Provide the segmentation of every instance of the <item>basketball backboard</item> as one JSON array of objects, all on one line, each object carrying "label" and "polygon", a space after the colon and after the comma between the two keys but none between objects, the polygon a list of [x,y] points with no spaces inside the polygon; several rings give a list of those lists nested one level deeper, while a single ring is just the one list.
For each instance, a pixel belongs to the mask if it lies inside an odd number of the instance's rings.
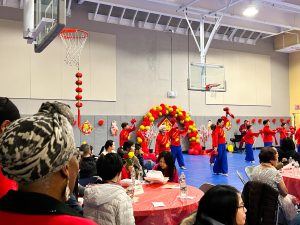
[{"label": "basketball backboard", "polygon": [[23,17],[24,23],[24,30],[23,34],[28,43],[30,44],[34,43],[34,48],[36,53],[42,52],[52,41],[60,32],[66,25],[66,0],[24,0],[24,13]]},{"label": "basketball backboard", "polygon": [[188,83],[188,89],[190,90],[201,91],[207,91],[224,92],[226,91],[225,70],[224,66],[220,65],[211,64],[195,63],[191,63],[190,65],[190,69]]}]

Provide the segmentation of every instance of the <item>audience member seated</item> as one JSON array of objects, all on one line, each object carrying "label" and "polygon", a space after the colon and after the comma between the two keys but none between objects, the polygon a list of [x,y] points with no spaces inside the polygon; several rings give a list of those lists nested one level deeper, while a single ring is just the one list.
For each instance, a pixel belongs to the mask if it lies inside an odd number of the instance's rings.
[{"label": "audience member seated", "polygon": [[[266,147],[262,148],[260,153],[259,154],[260,165],[256,166],[253,170],[253,172],[251,176],[251,180],[261,182],[269,185],[274,189],[279,192],[279,200],[283,206],[284,209],[288,208],[296,198],[291,195],[288,195],[288,191],[286,187],[282,177],[280,173],[275,167],[277,166],[278,160],[278,155],[277,150],[273,147],[268,146],[270,147]],[[293,213],[285,211],[288,220],[291,220],[294,215],[292,216]],[[296,211],[293,212],[296,213]]]},{"label": "audience member seated", "polygon": [[278,159],[281,162],[285,164],[287,164],[290,157],[294,159],[294,160],[299,162],[300,165],[300,153],[296,152],[296,147],[294,142],[292,138],[288,137],[283,139],[282,140],[282,144],[279,150],[278,151],[279,156]]},{"label": "audience member seated", "polygon": [[121,174],[123,164],[122,160],[118,154],[114,153],[109,153],[100,159],[99,163],[97,163],[97,171],[99,171],[99,175],[102,179],[102,184],[97,184],[86,187],[84,198],[84,216],[92,219],[99,224],[104,225],[109,225],[113,224],[118,225],[130,225],[135,224],[134,220],[132,202],[131,198],[127,195],[125,190],[120,186]]},{"label": "audience member seated", "polygon": [[[139,159],[134,155],[135,149],[135,143],[129,140],[130,141],[126,141],[123,146],[123,149],[126,153],[127,155],[130,151],[131,153],[132,151],[134,156],[132,157],[134,169],[137,171],[142,168],[141,164],[139,163]],[[124,159],[124,156],[123,157]]]},{"label": "audience member seated", "polygon": [[107,140],[104,146],[102,146],[102,147],[99,154],[100,157],[103,156],[107,155],[106,154],[114,152],[115,148],[115,144],[113,140]]},{"label": "audience member seated", "polygon": [[96,160],[92,154],[92,152],[89,145],[88,144],[84,144],[80,146],[80,150],[83,152],[82,157],[80,163],[80,168],[79,183],[83,186],[85,186],[90,183],[94,183],[96,179],[95,176],[97,176],[96,161]]},{"label": "audience member seated", "polygon": [[16,180],[19,186],[19,191],[10,190],[4,197],[0,199],[0,213],[1,223],[12,225],[17,224],[28,224],[35,225],[46,224],[50,225],[65,224],[96,224],[93,222],[83,218],[80,214],[73,210],[65,204],[74,188],[76,177],[78,176],[79,164],[77,159],[78,153],[76,150],[73,131],[74,118],[68,106],[62,103],[57,102],[51,103],[47,102],[42,105],[37,114],[17,120],[8,127],[0,138],[0,160],[3,167],[3,173],[11,179]]},{"label": "audience member seated", "polygon": [[[133,153],[129,153],[124,156],[125,161],[125,165],[124,163],[122,170],[121,179],[126,179],[131,178],[131,173],[133,169],[134,171],[133,161],[132,156],[133,158]],[[135,175],[137,175],[136,173]]]},{"label": "audience member seated", "polygon": [[179,181],[178,172],[175,165],[173,156],[171,152],[164,151],[160,153],[158,157],[158,164],[154,166],[153,170],[158,170],[162,172],[164,176],[165,177],[169,177],[169,182],[174,182],[178,183]]},{"label": "audience member seated", "polygon": [[242,200],[241,195],[239,191],[233,187],[226,185],[216,185],[207,191],[204,195],[200,200],[196,217],[195,225],[244,225],[246,220],[246,209]]}]

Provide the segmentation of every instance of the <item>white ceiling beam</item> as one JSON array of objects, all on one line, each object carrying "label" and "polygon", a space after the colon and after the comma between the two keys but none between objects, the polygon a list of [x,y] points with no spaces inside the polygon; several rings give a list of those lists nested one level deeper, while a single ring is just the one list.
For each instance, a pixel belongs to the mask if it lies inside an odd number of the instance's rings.
[{"label": "white ceiling beam", "polygon": [[230,35],[229,38],[230,41],[232,41],[238,29],[234,29]]},{"label": "white ceiling beam", "polygon": [[111,11],[112,13],[113,6],[110,6],[110,8],[109,12],[107,16],[107,22],[106,20],[107,24],[111,16]]},{"label": "white ceiling beam", "polygon": [[251,32],[249,36],[248,35],[247,43],[249,39],[250,40],[252,36],[255,32]]},{"label": "white ceiling beam", "polygon": [[132,20],[132,26],[134,26],[135,21],[138,11],[139,10],[136,10]]},{"label": "white ceiling beam", "polygon": [[94,14],[94,18],[95,20],[97,13],[98,15],[99,8],[101,4],[99,3],[98,3]]},{"label": "white ceiling beam", "polygon": [[147,22],[149,18],[150,14],[150,13],[148,12],[144,22],[144,27]]},{"label": "white ceiling beam", "polygon": [[274,7],[282,10],[296,12],[296,13],[298,12],[299,14],[300,10],[300,5],[296,5],[291,3],[281,1],[267,0],[260,0],[263,2],[271,4]]},{"label": "white ceiling beam", "polygon": [[124,7],[119,21],[119,24],[121,24],[126,10]]},{"label": "white ceiling beam", "polygon": [[159,22],[162,15],[158,15],[160,16],[158,17],[156,23],[154,25],[154,30],[156,28]]},{"label": "white ceiling beam", "polygon": [[167,31],[172,18],[173,17],[169,17],[168,21],[167,22],[164,30]]},{"label": "white ceiling beam", "polygon": [[179,28],[183,19],[180,19],[180,20],[176,28],[175,29],[175,33]]},{"label": "white ceiling beam", "polygon": [[241,1],[245,1],[243,0],[237,0],[231,3],[227,6],[227,5],[215,11],[208,12],[210,13],[208,14],[212,14],[224,11],[224,10],[228,9],[228,8],[233,6],[241,2]]},{"label": "white ceiling beam", "polygon": [[183,11],[188,7],[199,1],[200,0],[193,0],[189,2],[189,3],[181,5],[177,10],[177,12]]}]

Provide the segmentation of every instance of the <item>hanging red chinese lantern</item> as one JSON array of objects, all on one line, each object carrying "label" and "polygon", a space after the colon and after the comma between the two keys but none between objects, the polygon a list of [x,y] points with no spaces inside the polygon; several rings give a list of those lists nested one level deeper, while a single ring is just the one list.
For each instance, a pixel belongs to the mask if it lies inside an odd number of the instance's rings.
[{"label": "hanging red chinese lantern", "polygon": [[82,91],[83,91],[81,87],[82,83],[81,77],[82,79],[82,73],[78,72],[75,75],[77,79],[75,83],[76,83],[77,87],[75,90],[77,94],[75,97],[76,101],[75,107],[76,106],[78,110],[78,113],[77,124],[79,128],[81,127],[80,116],[80,109],[83,105],[81,99],[82,101],[82,94],[81,96]]}]

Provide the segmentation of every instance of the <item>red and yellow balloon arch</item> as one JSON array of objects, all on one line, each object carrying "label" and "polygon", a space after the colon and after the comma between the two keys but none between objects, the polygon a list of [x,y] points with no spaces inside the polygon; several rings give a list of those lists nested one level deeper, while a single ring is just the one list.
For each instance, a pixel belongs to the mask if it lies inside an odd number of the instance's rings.
[{"label": "red and yellow balloon arch", "polygon": [[195,123],[187,112],[178,107],[174,105],[170,106],[166,104],[159,104],[161,105],[151,108],[148,112],[144,117],[142,122],[137,132],[137,142],[141,145],[144,152],[144,156],[146,159],[149,153],[148,144],[149,140],[146,136],[146,132],[150,129],[150,127],[154,122],[156,120],[163,116],[171,118],[175,118],[184,128],[188,132],[187,135],[189,142],[189,146],[188,153],[197,155],[202,153],[202,147],[201,147],[199,134]]}]

